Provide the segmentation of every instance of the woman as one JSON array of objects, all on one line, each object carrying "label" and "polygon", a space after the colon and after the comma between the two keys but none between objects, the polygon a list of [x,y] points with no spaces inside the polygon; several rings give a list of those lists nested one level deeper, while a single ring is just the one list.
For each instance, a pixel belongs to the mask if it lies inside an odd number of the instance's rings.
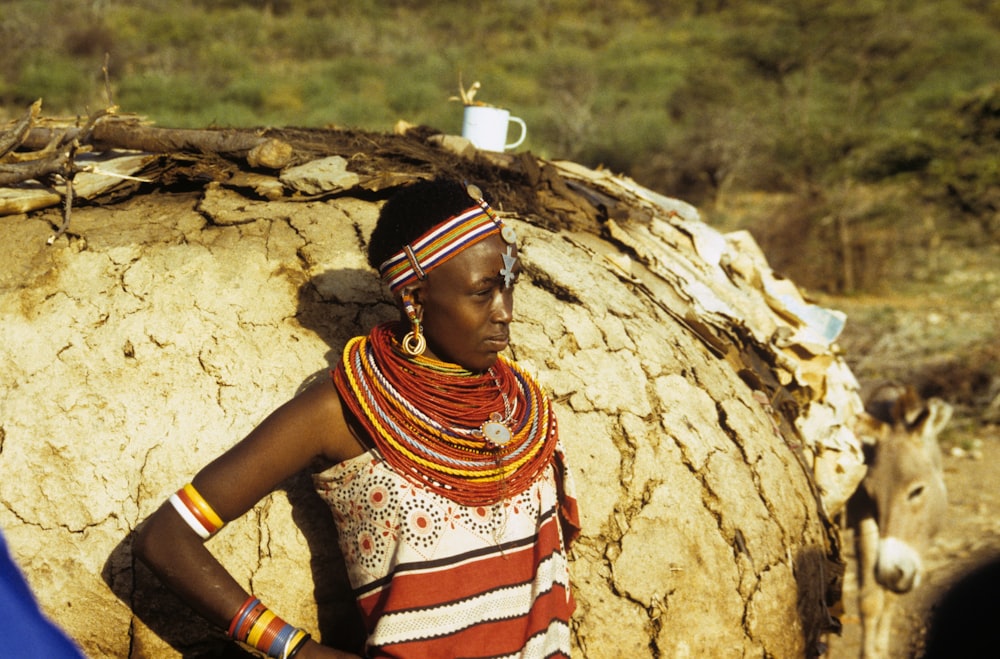
[{"label": "woman", "polygon": [[242,515],[288,477],[319,462],[324,467],[312,476],[319,494],[331,507],[349,575],[366,628],[365,657],[548,657],[569,655],[569,618],[574,606],[569,590],[566,550],[578,528],[575,502],[564,466],[551,404],[533,379],[499,354],[508,346],[514,286],[521,270],[514,231],[497,217],[476,187],[437,180],[410,185],[384,205],[369,245],[369,261],[389,287],[401,311],[401,322],[384,324],[349,342],[330,380],[320,381],[278,409],[238,444],[204,468],[141,526],[135,547],[136,554],[192,607],[235,639],[274,657],[336,657],[357,656],[320,645],[303,630],[281,620],[228,574],[202,543],[229,521]]}]

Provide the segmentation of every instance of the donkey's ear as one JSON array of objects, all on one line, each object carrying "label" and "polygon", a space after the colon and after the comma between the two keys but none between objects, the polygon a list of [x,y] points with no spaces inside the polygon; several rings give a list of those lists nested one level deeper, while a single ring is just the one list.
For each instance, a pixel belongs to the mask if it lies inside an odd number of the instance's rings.
[{"label": "donkey's ear", "polygon": [[893,412],[893,420],[909,428],[914,428],[926,410],[926,403],[912,385],[906,385],[902,390],[894,405]]},{"label": "donkey's ear", "polygon": [[932,441],[936,441],[939,434],[947,424],[951,418],[954,408],[950,404],[939,398],[933,397],[926,401],[926,414],[922,419],[920,425],[915,429],[925,442]]}]

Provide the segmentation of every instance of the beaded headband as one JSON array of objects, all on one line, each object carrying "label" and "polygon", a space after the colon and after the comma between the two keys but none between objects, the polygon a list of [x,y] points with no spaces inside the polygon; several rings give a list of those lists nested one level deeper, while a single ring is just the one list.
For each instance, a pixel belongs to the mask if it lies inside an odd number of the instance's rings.
[{"label": "beaded headband", "polygon": [[426,277],[429,272],[473,245],[493,235],[500,234],[507,244],[513,244],[517,237],[512,227],[506,226],[492,212],[486,201],[480,198],[477,204],[437,225],[382,263],[379,268],[380,276],[394,294],[402,288]]}]

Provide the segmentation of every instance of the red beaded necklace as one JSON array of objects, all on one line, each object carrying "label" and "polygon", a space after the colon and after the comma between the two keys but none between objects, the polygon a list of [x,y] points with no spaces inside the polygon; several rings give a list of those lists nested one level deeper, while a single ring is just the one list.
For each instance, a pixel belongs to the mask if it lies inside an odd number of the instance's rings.
[{"label": "red beaded necklace", "polygon": [[410,358],[401,349],[393,333],[394,323],[377,325],[367,337],[357,337],[348,343],[333,378],[341,397],[371,437],[380,455],[400,472],[464,505],[488,505],[526,489],[551,462],[557,439],[556,423],[550,402],[533,379],[512,362],[500,357],[492,368],[483,373],[473,373],[461,367],[425,357]]}]

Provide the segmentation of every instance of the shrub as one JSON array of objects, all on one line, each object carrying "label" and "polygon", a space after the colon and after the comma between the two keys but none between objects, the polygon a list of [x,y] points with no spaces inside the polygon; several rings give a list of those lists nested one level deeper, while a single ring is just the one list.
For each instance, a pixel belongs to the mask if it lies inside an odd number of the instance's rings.
[{"label": "shrub", "polygon": [[854,157],[855,164],[852,172],[858,179],[869,182],[874,182],[902,174],[907,174],[924,171],[939,152],[940,146],[917,129],[903,132],[886,132],[873,137],[871,141],[860,148]]},{"label": "shrub", "polygon": [[99,63],[89,70],[87,66],[90,62],[78,60],[57,52],[35,51],[25,59],[9,92],[9,101],[18,106],[26,106],[41,97],[48,112],[76,114],[83,113],[100,92],[102,88]]}]

